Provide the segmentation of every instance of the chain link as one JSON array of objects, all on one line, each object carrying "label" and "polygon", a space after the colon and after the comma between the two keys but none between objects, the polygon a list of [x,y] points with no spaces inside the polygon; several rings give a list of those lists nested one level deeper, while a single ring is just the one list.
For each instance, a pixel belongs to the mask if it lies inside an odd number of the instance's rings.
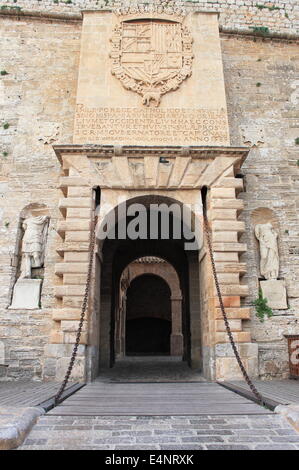
[{"label": "chain link", "polygon": [[220,307],[229,339],[231,345],[237,361],[246,382],[250,388],[252,392],[258,401],[262,406],[265,406],[264,401],[261,395],[258,391],[248,375],[238,351],[238,350],[234,341],[230,326],[228,321],[224,306],[221,292],[218,279],[215,263],[211,240],[208,221],[206,212],[204,209],[203,216],[204,224],[204,228],[210,256],[212,267],[213,275],[214,279]]},{"label": "chain link", "polygon": [[89,261],[85,291],[82,304],[81,315],[76,337],[76,341],[73,350],[72,354],[66,374],[61,386],[58,392],[55,397],[55,406],[57,406],[62,395],[68,383],[74,364],[76,358],[77,352],[79,346],[85,315],[88,303],[90,288],[93,265],[94,255],[95,242],[96,238],[96,229],[98,217],[95,216],[90,232],[89,253]]}]

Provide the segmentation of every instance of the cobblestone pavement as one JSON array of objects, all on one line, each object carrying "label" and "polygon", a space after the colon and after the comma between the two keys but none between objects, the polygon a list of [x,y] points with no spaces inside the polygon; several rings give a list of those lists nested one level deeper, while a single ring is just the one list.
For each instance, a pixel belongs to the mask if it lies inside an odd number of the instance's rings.
[{"label": "cobblestone pavement", "polygon": [[134,417],[83,417],[53,416],[47,415],[40,417],[37,423],[19,450],[73,450],[77,449],[86,450],[192,450],[269,450],[299,450],[299,434],[280,415],[270,414],[269,415],[213,416],[204,415],[193,417],[171,416],[151,417],[142,416]]}]

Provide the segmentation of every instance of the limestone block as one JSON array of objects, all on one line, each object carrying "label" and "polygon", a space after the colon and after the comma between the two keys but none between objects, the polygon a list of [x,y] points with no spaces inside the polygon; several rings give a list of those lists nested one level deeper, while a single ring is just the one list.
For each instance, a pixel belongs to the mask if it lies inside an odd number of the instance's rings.
[{"label": "limestone block", "polygon": [[74,197],[72,198],[68,198],[60,199],[59,204],[59,208],[90,208],[91,206],[91,196],[90,198],[84,197]]},{"label": "limestone block", "polygon": [[218,273],[218,279],[219,283],[224,284],[231,284],[235,285],[239,284],[239,273]]},{"label": "limestone block", "polygon": [[64,296],[63,299],[63,308],[72,308],[81,309],[82,305],[82,296],[77,297],[73,296]]},{"label": "limestone block", "polygon": [[258,350],[259,348],[257,343],[240,343],[238,346],[241,357],[245,357],[250,358],[258,357]]},{"label": "limestone block", "polygon": [[[242,332],[233,332],[233,336],[234,340],[238,343],[242,343],[242,342],[246,343],[251,341],[251,334],[248,332],[244,332],[240,331]],[[215,340],[216,344],[219,343],[225,343],[229,342],[229,339],[227,333],[223,332],[216,332],[215,335]]]},{"label": "limestone block", "polygon": [[70,309],[64,308],[66,309],[60,309],[54,310],[52,315],[52,319],[56,321],[65,320],[79,320],[81,315],[81,310],[79,309]]},{"label": "limestone block", "polygon": [[210,191],[211,191],[211,197],[214,198],[234,198],[235,196],[235,190],[234,188],[230,188],[216,187],[218,188],[212,187]]},{"label": "limestone block", "polygon": [[68,208],[66,214],[66,220],[70,219],[68,218],[90,219],[91,217],[91,209],[89,208]]},{"label": "limestone block", "polygon": [[[85,377],[85,358],[76,358],[72,372],[70,377],[70,381],[77,381],[81,382],[84,381]],[[64,379],[69,363],[70,358],[66,357],[62,357],[64,358],[60,358],[57,360],[56,373],[56,379],[57,381],[61,381]]]},{"label": "limestone block", "polygon": [[215,183],[214,188],[219,188],[217,187],[226,188],[230,188],[243,189],[243,180],[239,178],[229,177],[224,177],[217,180],[219,181]]},{"label": "limestone block", "polygon": [[[250,319],[251,308],[226,308],[225,311],[228,318],[229,319]],[[220,308],[216,308],[215,313],[215,319],[222,319],[223,317],[222,313]]]},{"label": "limestone block", "polygon": [[236,357],[223,357],[221,358],[216,358],[216,379],[220,381],[235,379],[242,379],[243,377],[242,373],[238,364],[235,358]]},{"label": "limestone block", "polygon": [[243,243],[225,243],[215,242],[214,241],[213,246],[214,251],[223,252],[246,252],[247,250],[247,245]]},{"label": "limestone block", "polygon": [[208,214],[208,219],[211,220],[215,220],[219,221],[224,220],[236,220],[237,216],[237,210],[233,209],[209,209]]},{"label": "limestone block", "polygon": [[[64,256],[64,261],[68,263],[69,262],[88,262],[89,258],[89,253],[87,252],[66,252]],[[57,266],[59,266],[58,264]]]},{"label": "limestone block", "polygon": [[62,332],[60,331],[52,331],[50,335],[50,343],[55,344],[63,344],[64,342],[64,337]]},{"label": "limestone block", "polygon": [[234,243],[238,243],[238,232],[231,231],[219,232],[221,231],[217,231],[212,233],[212,240],[213,242]]},{"label": "limestone block", "polygon": [[76,187],[89,186],[88,182],[83,178],[80,176],[81,177],[72,176],[69,176],[65,177],[61,177],[59,181],[59,188],[70,187]]},{"label": "limestone block", "polygon": [[247,267],[246,263],[229,263],[231,262],[224,263],[216,262],[215,264],[217,273],[243,273],[247,272]]},{"label": "limestone block", "polygon": [[87,197],[91,196],[92,190],[92,188],[88,187],[69,187],[68,190],[68,197]]},{"label": "limestone block", "polygon": [[40,309],[40,299],[42,280],[40,279],[28,279],[22,278],[17,281],[14,287],[12,303],[9,309]]},{"label": "limestone block", "polygon": [[260,281],[260,286],[262,290],[264,298],[267,298],[269,307],[276,309],[288,309],[287,301],[285,281],[283,280],[266,280],[264,281]]},{"label": "limestone block", "polygon": [[[76,335],[75,331],[74,333],[67,332],[65,333],[64,334],[64,343],[67,344],[75,344],[76,340]],[[81,335],[79,344],[83,345],[87,345],[88,344],[88,340],[87,333],[83,332]]]},{"label": "limestone block", "polygon": [[84,263],[80,263],[70,262],[68,263],[59,263],[55,265],[55,274],[59,275],[60,274],[68,274],[70,273],[75,274],[79,273],[77,274],[83,273],[83,274],[87,273],[88,264],[83,262]]},{"label": "limestone block", "polygon": [[[242,320],[238,320],[234,319],[236,320],[229,320],[229,324],[232,331],[242,331]],[[224,320],[216,320],[216,331],[217,331],[221,332],[226,331]]]},{"label": "limestone block", "polygon": [[228,199],[212,199],[211,203],[211,207],[214,209],[234,209],[241,210],[244,208],[244,204],[243,200],[239,199],[230,199],[226,198]]},{"label": "limestone block", "polygon": [[57,228],[58,232],[75,231],[88,231],[90,228],[90,222],[87,220],[79,220],[75,219],[77,220],[72,220],[62,221],[58,222]]},{"label": "limestone block", "polygon": [[63,297],[64,295],[69,296],[83,297],[85,290],[84,286],[78,285],[80,286],[71,285],[69,286],[56,286],[55,289],[55,296],[58,297]]},{"label": "limestone block", "polygon": [[[222,298],[224,307],[240,307],[240,296],[223,296]],[[216,307],[220,307],[219,302],[218,296],[215,295],[214,299],[214,303]]]},{"label": "limestone block", "polygon": [[248,287],[247,285],[237,285],[239,284],[231,285],[221,284],[220,288],[222,296],[223,295],[235,295],[244,296],[248,295],[249,292]]},{"label": "limestone block", "polygon": [[234,252],[215,252],[214,255],[215,262],[238,262],[239,260],[239,258],[238,253]]},{"label": "limestone block", "polygon": [[66,242],[88,242],[90,237],[90,232],[88,231],[68,231],[67,233],[66,231],[65,238]]},{"label": "limestone block", "polygon": [[[74,332],[76,333],[78,329],[79,323],[78,321],[67,320],[63,320],[62,322],[61,320],[61,330],[65,332]],[[82,331],[86,331],[86,326],[87,328],[86,320],[83,324],[83,326]]]},{"label": "limestone block", "polygon": [[[242,358],[257,358],[258,356],[258,344],[256,343],[240,343],[236,345],[239,353]],[[216,357],[234,357],[234,352],[230,343],[221,343],[223,344],[219,344],[215,345],[215,353]]]},{"label": "limestone block", "polygon": [[64,283],[68,285],[73,285],[71,284],[78,285],[86,285],[86,283],[87,275],[85,274],[79,275],[81,274],[64,274],[63,277]]},{"label": "limestone block", "polygon": [[[50,358],[69,357],[71,356],[73,349],[73,345],[69,344],[47,344],[45,347],[45,356]],[[78,348],[77,353],[78,356],[84,356],[85,354],[85,346],[81,344]]]},{"label": "limestone block", "polygon": [[214,220],[212,223],[212,230],[215,231],[219,231],[224,232],[222,231],[227,231],[232,232],[230,231],[244,232],[245,230],[245,223],[241,221],[232,221]]}]

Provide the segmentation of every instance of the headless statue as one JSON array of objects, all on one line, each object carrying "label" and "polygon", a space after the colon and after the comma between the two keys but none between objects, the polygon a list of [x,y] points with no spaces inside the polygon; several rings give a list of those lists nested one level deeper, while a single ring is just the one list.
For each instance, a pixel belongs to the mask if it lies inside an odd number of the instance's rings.
[{"label": "headless statue", "polygon": [[271,224],[270,222],[265,224],[259,224],[255,226],[255,233],[256,237],[259,241],[260,247],[260,271],[262,276],[267,280],[277,279],[279,271],[279,260],[278,245],[277,241],[278,235]]},{"label": "headless statue", "polygon": [[48,216],[38,216],[36,217],[30,217],[25,219],[22,226],[25,232],[23,237],[22,254],[23,261],[22,265],[22,269],[21,278],[31,278],[32,274],[32,268],[38,268],[43,266],[43,262],[45,245],[46,232],[47,228]]}]

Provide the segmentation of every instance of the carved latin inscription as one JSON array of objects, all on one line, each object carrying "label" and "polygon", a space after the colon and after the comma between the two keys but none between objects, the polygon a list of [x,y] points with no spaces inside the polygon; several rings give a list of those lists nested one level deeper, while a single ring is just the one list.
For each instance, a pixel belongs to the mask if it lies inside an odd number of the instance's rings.
[{"label": "carved latin inscription", "polygon": [[228,141],[226,114],[224,110],[185,109],[173,108],[164,109],[160,108],[89,108],[79,105],[77,109],[75,127],[75,143],[127,144],[146,144],[157,145],[161,144],[176,145],[227,145]]}]

